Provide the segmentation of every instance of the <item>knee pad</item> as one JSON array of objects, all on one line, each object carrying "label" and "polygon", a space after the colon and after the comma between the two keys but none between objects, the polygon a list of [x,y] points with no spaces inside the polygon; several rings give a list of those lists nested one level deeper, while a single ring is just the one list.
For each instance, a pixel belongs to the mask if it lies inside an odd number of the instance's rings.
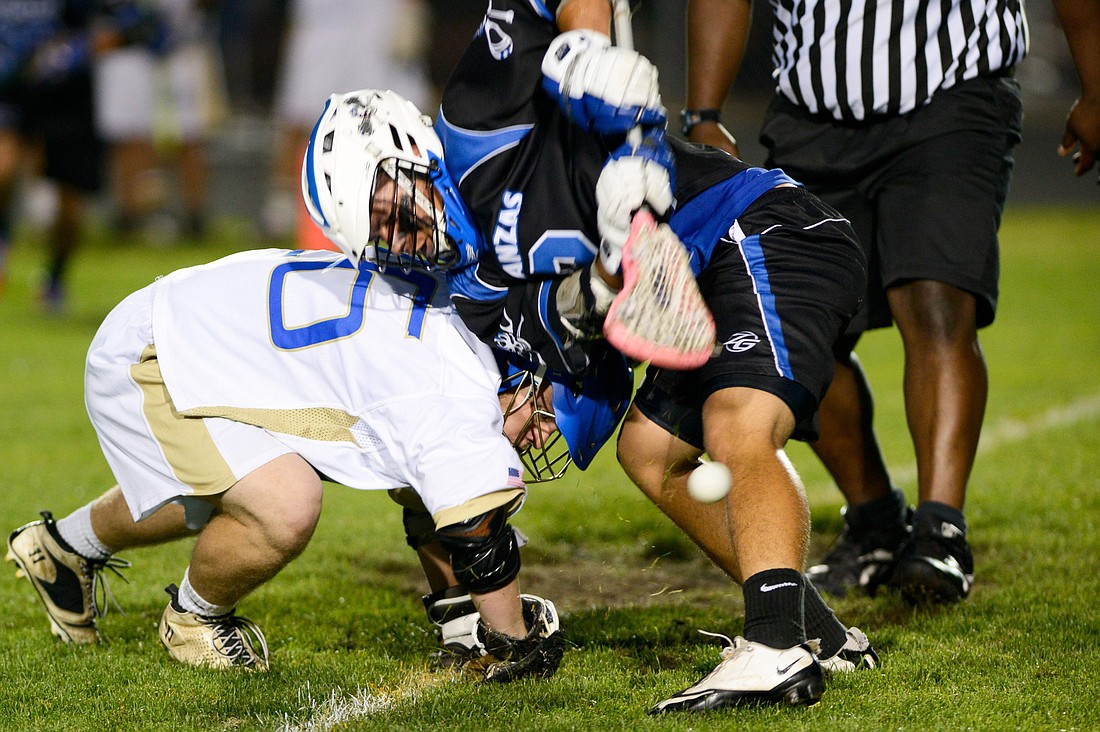
[{"label": "knee pad", "polygon": [[435,526],[434,521],[415,490],[406,487],[388,490],[388,494],[391,499],[403,508],[403,524],[406,535],[406,543],[415,550],[436,540]]},{"label": "knee pad", "polygon": [[464,521],[437,528],[436,535],[444,547],[450,554],[451,565],[457,579],[469,592],[484,593],[498,589],[510,583],[518,574],[521,565],[519,545],[515,530],[507,523],[508,513],[505,508],[499,507]]},{"label": "knee pad", "polygon": [[434,521],[429,513],[408,508],[403,508],[403,523],[406,535],[407,544],[414,550],[433,542],[437,539]]}]

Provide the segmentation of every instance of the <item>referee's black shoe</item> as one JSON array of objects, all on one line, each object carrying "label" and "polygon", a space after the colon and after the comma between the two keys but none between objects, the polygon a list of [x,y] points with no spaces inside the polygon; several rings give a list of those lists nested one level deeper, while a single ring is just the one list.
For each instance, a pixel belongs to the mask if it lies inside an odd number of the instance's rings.
[{"label": "referee's black shoe", "polygon": [[909,604],[922,606],[953,603],[966,598],[973,583],[974,573],[973,557],[963,529],[947,521],[930,516],[923,516],[914,524],[911,537],[900,549],[890,585],[898,589]]},{"label": "referee's black shoe", "polygon": [[908,522],[900,520],[894,524],[859,530],[846,523],[843,531],[818,563],[808,568],[805,576],[819,592],[841,597],[855,591],[871,596],[875,595],[879,587],[886,584],[895,569],[899,550],[910,536]]}]

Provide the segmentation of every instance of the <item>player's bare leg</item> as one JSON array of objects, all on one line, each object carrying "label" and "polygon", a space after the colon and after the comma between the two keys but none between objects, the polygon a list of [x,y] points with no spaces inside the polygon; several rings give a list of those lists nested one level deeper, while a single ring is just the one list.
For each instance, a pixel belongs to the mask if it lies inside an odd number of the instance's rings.
[{"label": "player's bare leg", "polygon": [[322,485],[315,471],[299,455],[287,454],[274,459],[246,476],[215,500],[216,511],[196,541],[188,571],[192,586],[208,603],[228,607],[235,606],[242,598],[271,578],[304,550],[313,534],[321,511]]},{"label": "player's bare leg", "polygon": [[190,665],[263,671],[269,667],[268,649],[263,633],[254,623],[234,613],[237,602],[276,574],[305,549],[312,535],[321,511],[322,485],[315,471],[297,454],[284,454],[253,471],[212,501],[216,510],[197,538],[190,564],[178,589],[174,584],[167,589],[171,599],[162,616],[159,631],[161,641],[174,659]]},{"label": "player's bare leg", "polygon": [[642,414],[632,406],[626,416],[618,441],[618,459],[627,474],[647,497],[708,555],[712,562],[736,582],[740,583],[742,579],[735,548],[729,504],[726,500],[704,505],[691,498],[686,489],[687,478],[695,467],[701,451],[677,438]]},{"label": "player's bare leg", "polygon": [[787,568],[802,571],[809,535],[809,512],[803,488],[783,449],[794,427],[794,418],[784,403],[773,395],[756,389],[732,388],[721,390],[711,395],[704,404],[703,420],[707,450],[712,459],[725,463],[732,473],[732,485],[728,500],[740,567],[746,578],[766,569]]},{"label": "player's bare leg", "polygon": [[91,504],[91,524],[97,538],[113,552],[120,552],[128,549],[159,544],[185,537],[197,533],[186,526],[184,506],[174,503],[167,504],[140,521],[134,521],[120,488],[116,484]]},{"label": "player's bare leg", "polygon": [[808,579],[821,591],[842,596],[854,589],[873,595],[879,587],[888,581],[894,569],[898,549],[908,536],[908,520],[905,496],[901,491],[893,489],[873,427],[873,399],[864,371],[852,348],[853,342],[838,346],[835,376],[819,408],[819,438],[811,446],[833,478],[847,502],[844,511],[844,529],[829,549],[807,572]]},{"label": "player's bare leg", "polygon": [[[823,642],[817,652],[832,662],[841,654],[850,634],[802,578],[801,572],[809,528],[808,509],[802,487],[782,448],[794,427],[794,418],[785,404],[775,396],[755,389],[731,388],[712,393],[703,408],[704,439],[710,459],[725,463],[734,477],[729,496],[712,505],[689,504],[685,479],[699,452],[671,435],[632,409],[620,436],[619,457],[629,475],[730,577],[744,576],[746,638],[734,639],[717,668],[699,682],[655,706],[651,712],[706,709],[755,701],[813,703],[823,688],[817,657],[804,647],[809,627]],[[861,632],[864,657],[877,660]]]}]

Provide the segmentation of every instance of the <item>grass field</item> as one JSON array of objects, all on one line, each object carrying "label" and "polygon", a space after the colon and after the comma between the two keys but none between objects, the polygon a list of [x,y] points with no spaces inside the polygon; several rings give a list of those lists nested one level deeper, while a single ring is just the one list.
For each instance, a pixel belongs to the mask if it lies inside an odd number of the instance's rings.
[{"label": "grass field", "polygon": [[[242,603],[240,611],[264,627],[273,653],[273,670],[265,676],[197,670],[174,664],[156,641],[156,624],[166,601],[163,586],[180,580],[190,548],[186,542],[131,553],[130,583],[111,584],[125,614],[113,611],[99,623],[110,643],[88,649],[57,644],[29,585],[4,564],[0,583],[0,730],[250,730],[254,729],[540,730],[726,729],[735,730],[1088,730],[1100,727],[1100,384],[1100,210],[1030,210],[1016,207],[1003,222],[1002,298],[997,323],[983,334],[992,387],[985,432],[966,507],[977,564],[976,587],[967,603],[941,612],[913,612],[893,595],[836,601],[841,618],[866,630],[885,660],[883,669],[832,680],[821,703],[811,709],[734,709],[697,716],[646,717],[648,706],[696,680],[718,660],[718,650],[697,629],[736,634],[742,627],[740,593],[627,482],[607,449],[585,474],[575,470],[557,484],[535,486],[516,522],[532,540],[525,550],[524,589],[555,599],[572,646],[554,680],[483,688],[429,673],[425,662],[434,642],[418,598],[424,590],[413,554],[404,544],[399,511],[383,496],[330,485],[320,526],[309,550],[278,577]],[[63,316],[42,315],[33,298],[34,273],[42,254],[30,235],[12,249],[9,287],[0,305],[0,529],[7,532],[48,508],[61,517],[113,483],[82,406],[83,353],[101,319],[117,301],[161,273],[255,245],[229,221],[206,244],[166,249],[91,243],[74,266],[70,310]],[[899,484],[914,498],[915,478],[900,396],[901,357],[896,331],[869,336],[859,349],[878,396],[878,430]],[[804,445],[790,450],[808,485],[815,527],[815,553],[838,532],[840,499]]]}]

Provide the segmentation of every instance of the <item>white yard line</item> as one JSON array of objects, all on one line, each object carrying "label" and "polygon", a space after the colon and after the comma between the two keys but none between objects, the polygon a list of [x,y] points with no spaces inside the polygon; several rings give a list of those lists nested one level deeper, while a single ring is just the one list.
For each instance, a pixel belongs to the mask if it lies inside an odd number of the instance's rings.
[{"label": "white yard line", "polygon": [[[1023,442],[1033,436],[1047,431],[1097,419],[1100,415],[1100,394],[1093,394],[1071,403],[1053,407],[1033,418],[1024,420],[1012,419],[1003,419],[984,427],[978,447],[978,454],[981,455],[1015,443]],[[895,484],[915,484],[918,472],[914,463],[889,470]]]},{"label": "white yard line", "polygon": [[386,711],[401,703],[414,702],[425,692],[445,681],[451,680],[452,676],[446,673],[434,674],[426,671],[413,673],[404,684],[390,690],[376,693],[360,688],[353,693],[340,689],[331,690],[327,698],[321,699],[315,698],[308,684],[298,691],[300,713],[292,716],[307,718],[304,722],[295,722],[289,714],[285,715],[283,723],[277,728],[277,732],[323,732],[336,726],[353,720],[367,718]]}]

